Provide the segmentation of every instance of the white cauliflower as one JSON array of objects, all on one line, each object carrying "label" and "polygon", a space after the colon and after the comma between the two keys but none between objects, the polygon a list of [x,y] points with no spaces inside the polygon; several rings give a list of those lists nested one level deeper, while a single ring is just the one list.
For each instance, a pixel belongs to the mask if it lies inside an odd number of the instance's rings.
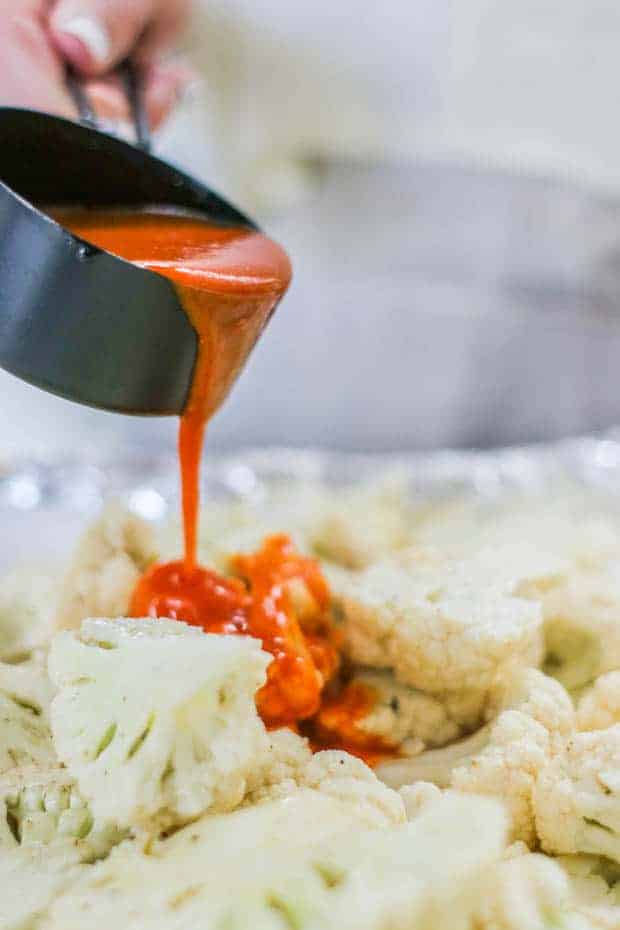
[{"label": "white cauliflower", "polygon": [[58,584],[52,576],[34,568],[23,568],[9,572],[0,579],[0,660],[13,662],[25,659],[36,649],[45,644],[52,631],[54,613],[58,596]]},{"label": "white cauliflower", "polygon": [[[411,507],[404,492],[404,483],[399,476],[387,476],[380,481],[335,489],[309,481],[284,483],[269,488],[261,495],[250,499],[209,502],[201,511],[198,542],[200,559],[224,571],[228,570],[231,555],[257,550],[266,535],[285,532],[291,536],[298,550],[356,570],[410,543]],[[162,558],[177,558],[182,536],[178,522],[165,526],[159,537],[160,554]]]},{"label": "white cauliflower", "polygon": [[207,817],[152,845],[147,856],[130,843],[119,846],[108,859],[81,876],[48,910],[39,930],[103,930],[115,925],[126,930],[186,930],[191,927],[266,930],[379,930],[469,930],[471,914],[480,894],[485,872],[500,857],[503,841],[503,819],[500,807],[482,799],[446,798],[428,806],[414,822],[394,826],[389,822],[371,829],[357,818],[357,794],[337,796],[302,787],[292,796],[242,809],[228,815]]},{"label": "white cauliflower", "polygon": [[540,644],[542,619],[539,604],[515,595],[515,581],[503,566],[494,572],[484,561],[445,559],[434,553],[412,552],[408,556],[382,561],[356,575],[331,570],[328,575],[332,590],[335,614],[344,634],[344,648],[353,662],[379,668],[390,668],[402,682],[431,693],[469,689],[481,691],[489,687],[502,664],[513,658],[535,663]]},{"label": "white cauliflower", "polygon": [[378,816],[381,822],[399,823],[405,819],[405,811],[402,800],[397,793],[383,784],[366,764],[347,753],[333,750],[313,754],[306,740],[286,728],[269,732],[269,744],[261,765],[257,765],[248,783],[248,791],[244,804],[252,804],[292,796],[301,788],[313,788],[323,793],[352,800],[357,796],[357,815],[369,826],[375,825]]},{"label": "white cauliflower", "polygon": [[582,695],[577,707],[577,721],[578,729],[582,731],[604,729],[620,722],[620,671],[614,671],[603,675],[596,679],[592,688]]},{"label": "white cauliflower", "polygon": [[68,629],[78,628],[82,620],[95,616],[116,618],[127,615],[131,593],[145,570],[156,559],[156,543],[153,529],[144,521],[124,510],[117,503],[107,507],[99,520],[89,527],[78,543],[72,562],[62,585],[55,621],[57,628]]},{"label": "white cauliflower", "polygon": [[573,901],[573,912],[587,920],[587,928],[601,928],[601,930],[617,930],[620,926],[620,873],[615,862],[602,858],[593,856],[563,856],[556,860],[563,869],[570,883]]},{"label": "white cauliflower", "polygon": [[405,481],[394,475],[374,484],[356,486],[326,493],[324,502],[315,515],[308,532],[309,542],[316,555],[349,569],[360,570],[395,551],[411,544],[412,508],[406,492]]},{"label": "white cauliflower", "polygon": [[541,597],[545,626],[546,655],[545,669],[556,677],[570,690],[582,689],[593,682],[596,677],[609,671],[620,669],[620,558],[601,567],[576,569],[560,584],[552,588]]},{"label": "white cauliflower", "polygon": [[398,791],[401,797],[405,806],[406,815],[408,820],[412,820],[419,815],[420,812],[431,803],[436,802],[442,795],[441,789],[436,785],[430,782],[419,781],[412,785],[405,785]]},{"label": "white cauliflower", "polygon": [[0,844],[0,927],[4,930],[39,930],[40,920],[56,896],[69,887],[81,871],[88,867],[79,864],[79,858],[76,850],[69,846],[51,850],[49,846],[36,844],[28,847],[4,850]]},{"label": "white cauliflower", "polygon": [[420,781],[430,781],[441,787],[451,787],[463,792],[486,795],[500,799],[505,803],[510,819],[510,840],[522,840],[531,846],[537,841],[532,796],[537,777],[550,758],[561,749],[574,727],[574,713],[570,699],[560,684],[537,670],[515,667],[508,678],[498,684],[489,712],[493,717],[490,723],[466,739],[441,749],[431,750],[413,759],[382,763],[377,769],[378,775],[394,788]]},{"label": "white cauliflower", "polygon": [[[398,748],[401,755],[416,755],[428,747],[442,746],[455,740],[479,721],[483,711],[480,701],[481,693],[475,692],[474,720],[470,719],[472,707],[464,700],[459,702],[456,695],[433,695],[422,692],[398,681],[390,671],[362,670],[355,672],[338,699],[324,704],[313,721],[323,737],[364,746],[370,740],[379,740],[383,746]],[[349,701],[355,703],[357,694],[360,701],[369,703],[366,712],[356,712],[354,720],[346,719],[347,732],[341,732],[342,720],[341,707]]]},{"label": "white cauliflower", "polygon": [[34,764],[46,765],[54,762],[55,756],[49,724],[48,712],[52,688],[44,669],[36,660],[18,665],[0,664],[0,774],[18,766]]},{"label": "white cauliflower", "polygon": [[548,930],[555,928],[569,927],[565,920],[569,915],[573,902],[570,884],[561,867],[547,856],[527,852],[506,858],[493,867],[485,885],[485,893],[481,898],[473,923],[475,930]]},{"label": "white cauliflower", "polygon": [[620,863],[620,723],[604,730],[576,734],[568,742],[564,751],[556,755],[539,773],[533,796],[537,831],[544,851],[556,854],[589,854],[605,856]]},{"label": "white cauliflower", "polygon": [[50,707],[55,750],[97,818],[124,826],[145,825],[155,817],[159,825],[188,821],[207,810],[229,810],[243,799],[248,775],[267,748],[266,731],[255,710],[254,693],[263,684],[270,657],[261,651],[259,642],[248,638],[210,635],[180,622],[159,620],[85,620],[79,633],[58,633],[52,643],[49,664],[50,674],[59,690]]},{"label": "white cauliflower", "polygon": [[[259,549],[265,537],[271,534],[285,532],[290,535],[299,552],[310,553],[310,545],[307,538],[307,528],[316,513],[322,511],[326,492],[321,486],[305,483],[300,491],[300,485],[296,482],[290,486],[270,488],[257,499],[210,500],[201,510],[199,522],[198,547],[199,560],[204,564],[209,564],[224,572],[229,572],[231,557],[239,553],[248,553]],[[177,558],[182,546],[182,526],[175,520],[163,526],[157,537],[159,556],[163,561]]]},{"label": "white cauliflower", "polygon": [[58,851],[70,846],[81,861],[93,861],[106,855],[124,836],[113,824],[96,823],[87,804],[80,796],[76,786],[64,768],[57,767],[43,768],[35,766],[15,768],[0,778],[0,806],[4,811],[4,821],[7,826],[4,836],[0,835],[0,847],[18,848],[45,845]]}]

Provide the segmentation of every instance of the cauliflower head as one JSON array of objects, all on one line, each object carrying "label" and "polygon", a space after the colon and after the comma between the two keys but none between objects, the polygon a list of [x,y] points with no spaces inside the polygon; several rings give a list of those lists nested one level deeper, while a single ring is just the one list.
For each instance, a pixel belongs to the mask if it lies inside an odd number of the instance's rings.
[{"label": "cauliflower head", "polygon": [[494,574],[484,563],[440,557],[435,553],[417,551],[377,563],[359,574],[330,570],[328,576],[333,596],[335,617],[340,623],[344,638],[344,648],[352,662],[372,667],[392,669],[399,681],[430,693],[469,689],[483,690],[491,685],[499,668],[509,660],[522,659],[524,663],[535,664],[541,642],[542,617],[539,605],[514,593],[515,580],[507,577],[503,567]]},{"label": "cauliflower head", "polygon": [[57,753],[97,818],[124,826],[144,826],[154,819],[160,825],[187,821],[208,810],[229,810],[243,800],[247,777],[266,749],[266,731],[255,709],[254,694],[264,681],[269,658],[251,638],[210,635],[180,622],[160,620],[92,620],[83,622],[80,633],[66,631],[56,635],[51,647],[48,670],[59,691],[51,704],[52,732]]},{"label": "cauliflower head", "polygon": [[620,863],[620,723],[606,729],[575,734],[567,743],[565,749],[550,760],[538,775],[533,797],[537,830],[543,850],[556,854],[589,854],[603,856]]},{"label": "cauliflower head", "polygon": [[58,629],[74,629],[79,627],[82,620],[92,617],[122,617],[126,615],[132,591],[145,570],[156,559],[156,541],[154,531],[147,523],[126,511],[119,504],[111,504],[105,510],[99,520],[89,527],[78,543],[72,562],[62,584],[54,623]]},{"label": "cauliflower head", "polygon": [[134,844],[122,844],[103,862],[79,876],[68,893],[61,894],[48,910],[40,930],[84,930],[121,926],[126,930],[185,930],[190,927],[220,927],[229,930],[279,930],[283,927],[309,930],[375,930],[379,927],[395,930],[468,930],[486,870],[501,856],[504,828],[501,808],[484,799],[444,798],[429,806],[411,823],[375,825],[371,828],[358,818],[356,793],[337,796],[302,787],[295,794],[222,815],[206,817],[151,845],[147,855]]},{"label": "cauliflower head", "polygon": [[489,710],[492,720],[471,736],[441,749],[430,750],[413,759],[384,763],[377,768],[378,775],[394,788],[423,781],[473,794],[482,794],[502,800],[509,812],[510,840],[521,840],[531,846],[535,845],[537,836],[532,796],[538,775],[555,753],[559,752],[574,728],[574,712],[570,698],[560,684],[537,670],[515,666],[508,678],[497,684]]}]

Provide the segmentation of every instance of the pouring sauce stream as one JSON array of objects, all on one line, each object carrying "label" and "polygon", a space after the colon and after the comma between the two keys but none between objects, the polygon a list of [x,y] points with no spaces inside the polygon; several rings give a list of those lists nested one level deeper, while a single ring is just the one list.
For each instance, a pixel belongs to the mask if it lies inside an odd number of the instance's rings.
[{"label": "pouring sauce stream", "polygon": [[173,283],[183,308],[197,334],[198,350],[189,397],[180,419],[179,439],[184,535],[184,563],[187,574],[196,569],[200,466],[205,429],[209,419],[222,403],[275,307],[289,285],[292,268],[285,252],[274,242],[262,234],[246,228],[218,226],[196,216],[170,212],[156,208],[135,211],[106,209],[60,208],[49,212],[57,221],[81,238],[135,264],[165,276]]}]

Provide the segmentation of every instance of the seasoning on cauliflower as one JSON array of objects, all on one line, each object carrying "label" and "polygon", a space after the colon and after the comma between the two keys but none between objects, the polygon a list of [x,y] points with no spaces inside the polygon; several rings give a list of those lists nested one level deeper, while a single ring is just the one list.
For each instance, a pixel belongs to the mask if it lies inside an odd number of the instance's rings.
[{"label": "seasoning on cauliflower", "polygon": [[48,718],[48,709],[51,696],[51,685],[39,663],[33,661],[18,665],[0,664],[0,774],[18,766],[34,764],[44,765],[54,762],[55,758]]},{"label": "seasoning on cauliflower", "polygon": [[71,565],[62,585],[55,621],[56,628],[75,629],[87,617],[122,617],[127,614],[130,597],[135,585],[146,569],[157,558],[154,532],[147,523],[126,511],[116,503],[107,507],[99,520],[89,527],[78,543]]},{"label": "seasoning on cauliflower", "polygon": [[248,638],[210,635],[180,622],[161,620],[95,620],[84,621],[80,633],[62,632],[52,642],[49,662],[50,676],[60,690],[51,705],[52,730],[57,754],[79,786],[82,796],[89,802],[95,818],[122,826],[148,826],[151,819],[160,827],[190,820],[207,811],[231,810],[243,799],[248,775],[267,747],[266,731],[253,703],[255,692],[264,682],[269,656],[261,651],[259,642]]},{"label": "seasoning on cauliflower", "polygon": [[540,644],[542,619],[539,605],[514,594],[515,580],[507,577],[503,568],[494,573],[474,560],[443,559],[435,553],[409,552],[407,557],[403,556],[378,563],[358,574],[329,571],[328,578],[332,591],[336,618],[340,620],[345,650],[353,662],[379,668],[390,668],[402,682],[431,693],[468,689],[482,690],[490,686],[499,667],[511,658],[529,662],[535,657]]},{"label": "seasoning on cauliflower", "polygon": [[620,863],[620,723],[606,729],[575,734],[568,742],[564,751],[556,755],[539,773],[533,797],[537,829],[542,848],[548,852],[558,854],[589,854],[605,856]]},{"label": "seasoning on cauliflower", "polygon": [[535,669],[515,667],[507,678],[498,683],[488,712],[492,720],[469,738],[443,748],[426,752],[416,758],[384,763],[377,768],[378,775],[394,788],[420,781],[430,781],[441,787],[451,787],[459,791],[496,797],[505,803],[510,819],[510,840],[522,840],[531,846],[537,841],[532,796],[537,777],[550,758],[561,749],[574,727],[574,714],[570,698],[559,683]]},{"label": "seasoning on cauliflower", "polygon": [[583,731],[604,729],[620,722],[620,671],[614,671],[603,675],[596,679],[592,688],[585,692],[579,701],[577,708],[577,723],[578,729]]},{"label": "seasoning on cauliflower", "polygon": [[121,844],[107,859],[79,877],[70,890],[52,904],[39,930],[109,930],[109,926],[146,930],[217,927],[233,930],[280,930],[285,927],[301,930],[427,930],[467,930],[483,884],[485,874],[502,853],[503,818],[500,806],[483,799],[443,798],[427,807],[415,821],[394,826],[389,822],[371,829],[357,818],[357,796],[337,796],[302,787],[294,795],[218,816],[209,816],[152,845],[147,856],[133,844]]},{"label": "seasoning on cauliflower", "polygon": [[124,834],[111,824],[96,823],[87,804],[81,797],[74,782],[62,767],[44,768],[33,766],[15,768],[0,778],[0,805],[4,810],[4,819],[8,828],[3,838],[0,834],[0,847],[25,847],[45,845],[56,848],[69,846],[77,852],[80,861],[93,861],[106,855],[112,847],[123,839]]}]

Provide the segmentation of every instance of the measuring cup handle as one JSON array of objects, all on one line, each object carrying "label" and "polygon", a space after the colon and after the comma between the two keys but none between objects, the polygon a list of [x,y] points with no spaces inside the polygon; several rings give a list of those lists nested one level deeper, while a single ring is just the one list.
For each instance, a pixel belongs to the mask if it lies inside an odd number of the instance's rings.
[{"label": "measuring cup handle", "polygon": [[[137,146],[147,152],[151,150],[151,140],[148,119],[144,104],[140,79],[134,64],[129,59],[125,59],[115,70],[122,82],[129,104]],[[97,130],[101,130],[101,126],[78,74],[69,66],[66,73],[67,85],[76,105],[81,123]]]}]

